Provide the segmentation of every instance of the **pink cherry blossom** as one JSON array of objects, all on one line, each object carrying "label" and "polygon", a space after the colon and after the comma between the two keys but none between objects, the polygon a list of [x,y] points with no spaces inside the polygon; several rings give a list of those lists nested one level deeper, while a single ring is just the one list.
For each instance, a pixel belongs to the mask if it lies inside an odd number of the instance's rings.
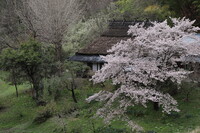
[{"label": "pink cherry blossom", "polygon": [[120,85],[120,87],[113,92],[101,91],[86,99],[89,103],[94,100],[99,101],[105,101],[105,106],[98,110],[97,115],[105,119],[106,123],[115,118],[125,118],[128,120],[125,112],[129,106],[133,106],[137,104],[140,104],[147,108],[146,104],[150,101],[154,102],[158,102],[160,106],[163,110],[163,112],[169,113],[172,111],[180,111],[177,107],[177,101],[173,97],[168,94],[165,94],[161,92],[160,88],[158,88],[158,84],[167,80],[170,80],[178,85],[182,83],[180,82],[185,79],[192,72],[183,69],[179,67],[178,62],[185,63],[187,57],[191,56],[195,56],[200,54],[200,42],[199,40],[194,43],[188,44],[182,40],[186,37],[194,37],[195,34],[200,28],[193,26],[194,21],[190,21],[189,19],[181,18],[183,19],[171,18],[174,26],[168,26],[167,20],[163,22],[152,22],[153,26],[146,28],[145,29],[144,24],[137,24],[130,27],[128,34],[131,34],[133,37],[125,41],[122,41],[113,46],[109,51],[111,54],[101,57],[107,62],[102,69],[96,72],[92,79],[93,82],[96,83],[104,82],[106,80],[112,80],[112,83]]}]

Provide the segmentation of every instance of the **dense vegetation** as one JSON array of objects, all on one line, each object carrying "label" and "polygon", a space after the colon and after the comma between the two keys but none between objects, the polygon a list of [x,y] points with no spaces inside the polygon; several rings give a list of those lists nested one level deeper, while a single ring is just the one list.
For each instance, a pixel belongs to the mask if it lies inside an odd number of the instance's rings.
[{"label": "dense vegetation", "polygon": [[[8,84],[1,80],[0,81],[1,85],[0,104],[0,120],[0,133],[42,133],[46,132],[51,133],[61,133],[65,132],[74,133],[94,133],[94,129],[98,133],[132,133],[129,128],[125,126],[124,122],[117,121],[113,122],[110,126],[104,124],[101,119],[92,118],[98,108],[102,106],[102,105],[96,102],[90,103],[91,104],[86,103],[84,99],[101,89],[101,86],[92,86],[91,83],[85,80],[81,84],[76,91],[78,103],[74,104],[73,100],[69,91],[63,90],[61,95],[57,101],[53,101],[49,102],[46,106],[38,106],[35,102],[30,96],[31,95],[29,90],[30,86],[27,82],[19,86],[19,95],[18,99],[15,95],[15,90],[13,86]],[[163,114],[160,110],[159,112],[153,110],[152,104],[148,104],[149,108],[145,109],[141,106],[137,106],[129,109],[127,113],[131,118],[141,126],[148,132],[167,133],[167,132],[178,133],[187,133],[192,130],[199,126],[200,118],[199,120],[200,115],[199,110],[200,106],[199,102],[200,96],[200,90],[195,90],[191,92],[189,99],[189,103],[184,100],[186,96],[186,92],[182,91],[179,95],[175,97],[179,103],[180,113],[173,113],[170,115]],[[106,89],[110,89],[113,87],[106,83]],[[1,71],[1,76],[6,77],[6,73]]]},{"label": "dense vegetation", "polygon": [[[200,26],[200,2],[197,0],[120,0],[77,0],[73,3],[74,0],[59,0],[55,1],[51,0],[0,0],[0,12],[1,16],[0,21],[0,133],[134,133],[131,129],[125,122],[115,119],[109,124],[105,124],[103,119],[95,116],[96,111],[104,105],[104,103],[95,102],[87,103],[85,99],[101,90],[114,91],[117,86],[112,85],[110,81],[95,85],[90,81],[91,75],[90,69],[84,63],[70,62],[68,58],[80,49],[98,37],[107,29],[108,21],[113,20],[140,20],[144,21],[149,20],[155,21],[156,20],[162,21],[171,17],[186,17],[196,21],[195,25]],[[172,94],[177,101],[181,112],[173,112],[169,114],[162,113],[161,110],[154,110],[154,103],[148,103],[146,109],[140,105],[128,108],[126,114],[137,126],[141,127],[143,133],[187,133],[191,132],[198,133],[200,124],[200,90],[198,84],[190,83],[183,83],[181,89],[177,90],[174,84],[168,83],[164,88],[165,92]],[[68,3],[71,3],[69,7]]]}]

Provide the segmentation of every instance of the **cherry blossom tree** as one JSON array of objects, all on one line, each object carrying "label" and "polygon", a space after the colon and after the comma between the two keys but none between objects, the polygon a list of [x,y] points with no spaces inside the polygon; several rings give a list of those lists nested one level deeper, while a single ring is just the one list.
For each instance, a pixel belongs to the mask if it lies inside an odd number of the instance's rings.
[{"label": "cherry blossom tree", "polygon": [[186,37],[190,37],[197,39],[194,35],[196,31],[200,30],[200,28],[193,26],[194,21],[189,21],[191,20],[183,18],[181,19],[171,18],[172,24],[174,26],[169,26],[166,20],[162,22],[152,22],[152,26],[146,28],[144,23],[135,25],[130,27],[128,34],[132,34],[132,38],[125,41],[122,41],[113,46],[109,51],[111,54],[101,57],[107,62],[102,69],[96,72],[92,79],[93,82],[96,83],[104,82],[106,80],[112,80],[113,85],[119,85],[120,87],[112,92],[104,91],[103,90],[86,99],[87,102],[96,101],[103,101],[105,102],[104,106],[97,111],[97,115],[103,118],[107,122],[115,118],[122,118],[127,121],[129,121],[129,124],[134,128],[135,128],[133,123],[131,123],[126,115],[127,107],[136,105],[140,104],[146,107],[148,102],[150,101],[158,103],[161,108],[162,106],[163,112],[169,113],[173,111],[179,112],[177,101],[173,97],[168,94],[163,93],[159,84],[169,80],[178,85],[180,85],[182,80],[186,78],[191,73],[192,72],[179,67],[179,63],[185,63],[188,57],[200,54],[200,45],[196,43],[200,43],[200,40],[195,41],[192,43],[187,43],[182,40]]}]

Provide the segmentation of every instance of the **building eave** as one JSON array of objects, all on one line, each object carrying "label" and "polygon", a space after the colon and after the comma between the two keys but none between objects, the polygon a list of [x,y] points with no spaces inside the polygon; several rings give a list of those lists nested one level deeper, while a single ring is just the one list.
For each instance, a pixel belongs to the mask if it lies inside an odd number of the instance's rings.
[{"label": "building eave", "polygon": [[77,54],[69,58],[70,61],[76,61],[90,63],[105,63],[105,61],[98,55],[83,55]]}]

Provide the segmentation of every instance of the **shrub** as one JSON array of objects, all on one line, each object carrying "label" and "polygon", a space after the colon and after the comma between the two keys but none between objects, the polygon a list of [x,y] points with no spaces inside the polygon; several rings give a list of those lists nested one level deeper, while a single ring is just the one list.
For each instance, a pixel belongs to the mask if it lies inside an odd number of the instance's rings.
[{"label": "shrub", "polygon": [[176,119],[181,117],[180,113],[176,112],[171,112],[170,114],[166,114],[166,116],[171,118]]},{"label": "shrub", "polygon": [[3,105],[2,106],[0,102],[0,112],[4,110],[5,109],[7,108]]},{"label": "shrub", "polygon": [[44,94],[43,96],[45,100],[49,101],[53,99],[53,100],[57,101],[61,96],[61,92],[65,87],[62,77],[54,76],[52,76],[52,77],[48,79],[44,79],[43,81],[44,85]]},{"label": "shrub", "polygon": [[38,124],[44,123],[46,121],[54,115],[55,111],[55,105],[56,107],[55,103],[50,103],[48,104],[40,110],[38,112],[36,116],[33,121],[33,123]]},{"label": "shrub", "polygon": [[157,133],[154,131],[148,131],[145,133]]},{"label": "shrub", "polygon": [[64,104],[61,112],[65,115],[70,115],[71,116],[72,115],[76,117],[78,114],[77,112],[78,108],[76,104],[72,103],[67,103],[65,104]]},{"label": "shrub", "polygon": [[184,100],[186,101],[190,101],[191,95],[192,92],[200,90],[199,89],[198,84],[197,83],[189,82],[185,82],[187,81],[183,82],[182,81],[181,88],[181,94],[182,92],[185,96]]},{"label": "shrub", "polygon": [[129,107],[126,113],[131,116],[140,117],[142,117],[146,115],[147,114],[146,110],[142,109],[138,109],[131,107]]},{"label": "shrub", "polygon": [[108,18],[107,14],[101,14],[101,13],[96,17],[91,18],[86,21],[82,21],[78,22],[75,26],[71,27],[66,37],[67,42],[63,47],[67,54],[68,53],[69,53],[68,57],[70,54],[72,55],[79,49],[92,41],[97,37],[103,32],[106,30],[107,26],[107,22]]},{"label": "shrub", "polygon": [[80,127],[76,128],[73,128],[70,133],[82,133],[82,128]]},{"label": "shrub", "polygon": [[96,129],[95,133],[130,133],[125,129],[117,129],[110,126],[106,126],[108,127],[100,127]]}]

